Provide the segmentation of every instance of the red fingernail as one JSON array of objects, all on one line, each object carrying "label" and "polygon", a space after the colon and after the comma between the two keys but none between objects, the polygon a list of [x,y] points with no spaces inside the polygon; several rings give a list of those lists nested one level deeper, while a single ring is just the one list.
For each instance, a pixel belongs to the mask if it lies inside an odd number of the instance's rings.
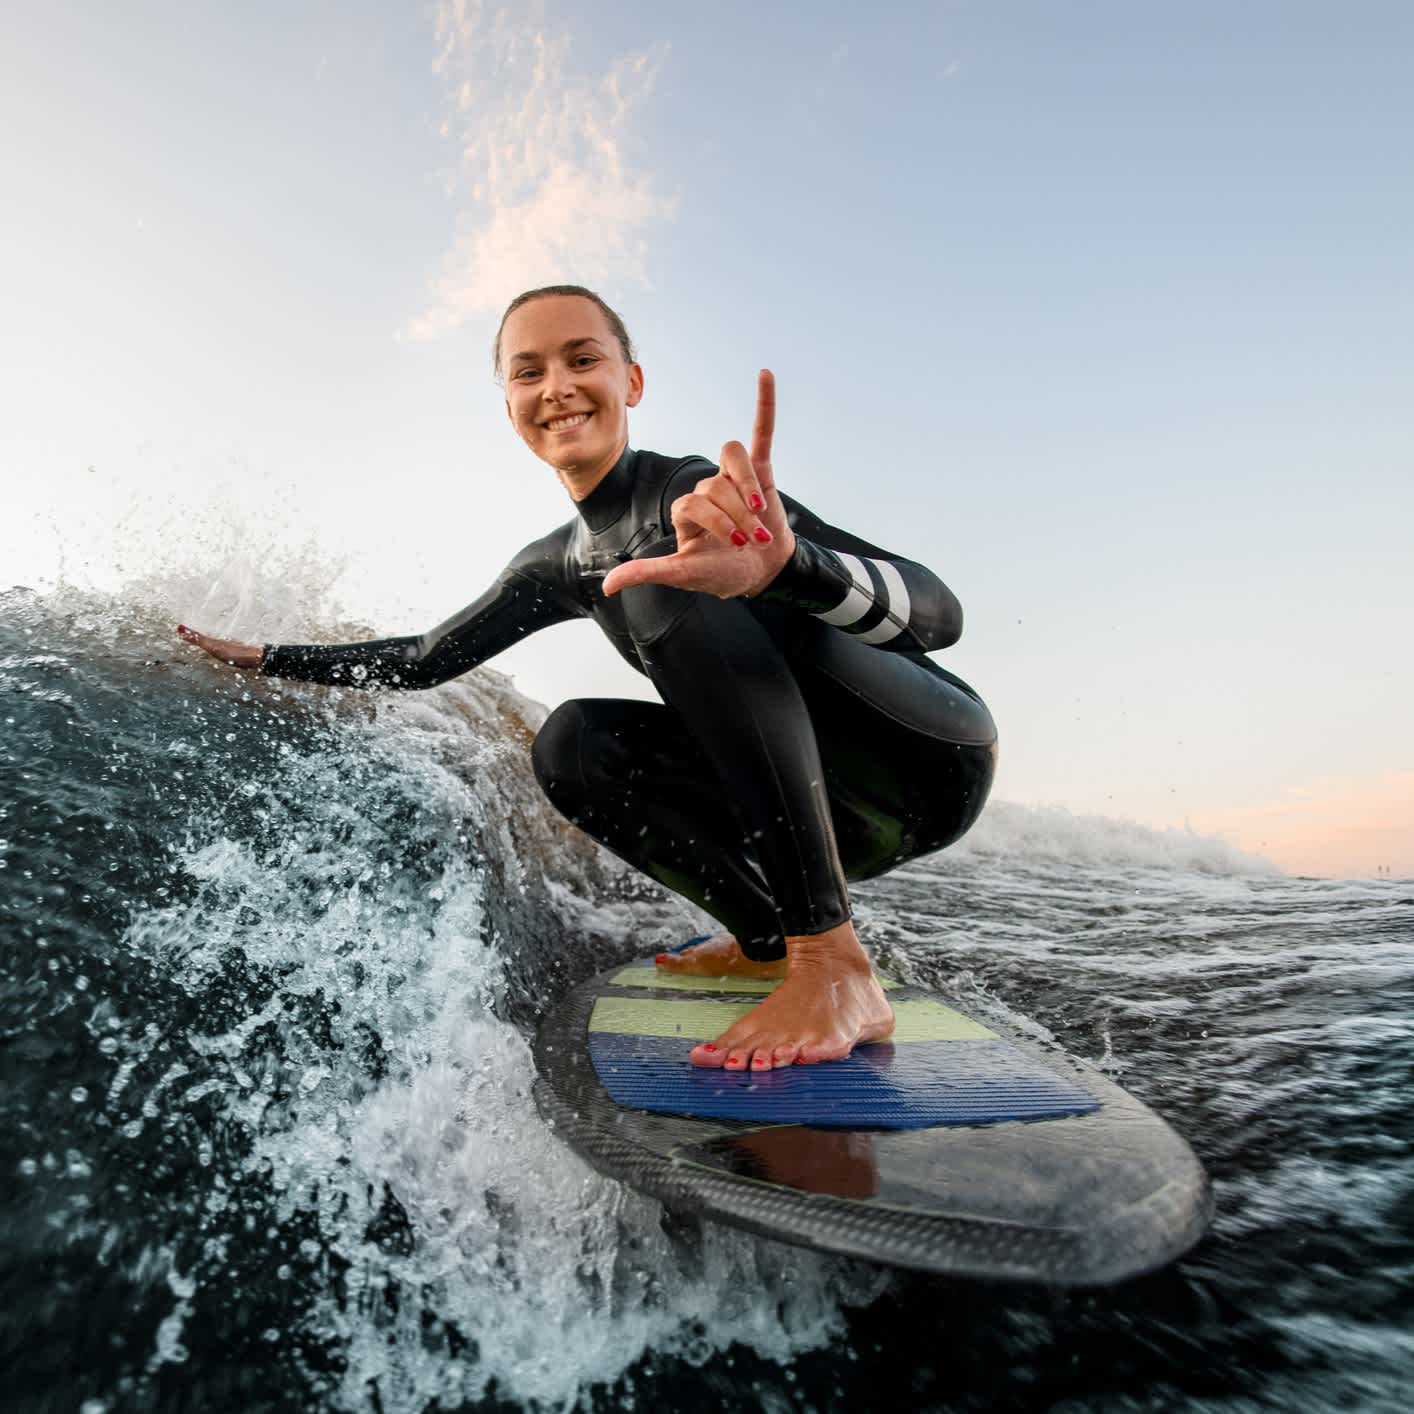
[{"label": "red fingernail", "polygon": [[758,493],[753,492],[750,498],[750,505],[752,510],[759,510],[763,508],[765,503],[763,497]]},{"label": "red fingernail", "polygon": [[738,529],[734,529],[731,533],[731,542],[738,547],[744,546],[748,543],[746,535]]},{"label": "red fingernail", "polygon": [[184,624],[180,624],[176,627],[178,632],[184,634],[191,631]]},{"label": "red fingernail", "polygon": [[762,544],[770,543],[773,537],[770,532],[763,527],[757,527],[754,532],[755,539]]},{"label": "red fingernail", "polygon": [[665,953],[661,953],[655,956],[654,960],[657,965],[667,960],[668,955]]}]

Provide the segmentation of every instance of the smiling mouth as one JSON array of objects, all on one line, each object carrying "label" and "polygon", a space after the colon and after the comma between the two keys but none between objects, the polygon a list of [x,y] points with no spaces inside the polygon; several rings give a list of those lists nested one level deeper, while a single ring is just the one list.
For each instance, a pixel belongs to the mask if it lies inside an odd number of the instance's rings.
[{"label": "smiling mouth", "polygon": [[591,414],[587,413],[580,413],[573,415],[553,420],[545,424],[548,430],[553,432],[558,431],[570,430],[581,425],[588,420]]}]

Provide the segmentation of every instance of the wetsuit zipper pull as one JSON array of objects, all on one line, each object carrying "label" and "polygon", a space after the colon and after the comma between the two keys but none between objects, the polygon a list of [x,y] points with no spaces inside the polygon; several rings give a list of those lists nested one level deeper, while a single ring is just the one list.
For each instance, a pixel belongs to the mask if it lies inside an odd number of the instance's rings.
[{"label": "wetsuit zipper pull", "polygon": [[621,550],[615,553],[615,558],[621,563],[626,562],[634,558],[637,551],[643,547],[657,536],[659,527],[656,522],[648,522],[639,528]]}]

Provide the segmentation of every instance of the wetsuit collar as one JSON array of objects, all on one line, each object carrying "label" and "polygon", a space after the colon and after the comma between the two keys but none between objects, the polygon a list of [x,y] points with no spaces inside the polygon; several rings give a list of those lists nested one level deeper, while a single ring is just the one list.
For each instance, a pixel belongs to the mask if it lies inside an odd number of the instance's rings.
[{"label": "wetsuit collar", "polygon": [[632,488],[635,482],[635,451],[627,445],[620,458],[590,494],[575,504],[579,515],[591,533],[597,534],[607,529],[619,519],[629,507]]}]

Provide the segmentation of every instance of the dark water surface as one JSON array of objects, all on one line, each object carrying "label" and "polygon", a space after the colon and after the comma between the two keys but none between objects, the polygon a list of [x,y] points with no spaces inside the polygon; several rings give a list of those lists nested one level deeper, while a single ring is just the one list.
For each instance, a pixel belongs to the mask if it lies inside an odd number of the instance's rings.
[{"label": "dark water surface", "polygon": [[120,619],[105,602],[14,593],[0,597],[0,1350],[9,1410],[659,1409],[1252,1410],[1407,1409],[1414,1369],[1414,884],[1287,880],[1212,841],[996,806],[967,844],[860,890],[860,918],[885,967],[1037,1028],[1105,1068],[1185,1133],[1214,1177],[1219,1211],[1210,1237],[1175,1267],[1119,1288],[1081,1294],[899,1276],[681,1218],[591,1172],[546,1133],[530,1100],[529,1030],[545,1005],[592,971],[682,937],[699,919],[582,844],[542,807],[523,753],[536,713],[489,672],[429,694],[375,700],[252,680],[172,649],[163,623]]}]

